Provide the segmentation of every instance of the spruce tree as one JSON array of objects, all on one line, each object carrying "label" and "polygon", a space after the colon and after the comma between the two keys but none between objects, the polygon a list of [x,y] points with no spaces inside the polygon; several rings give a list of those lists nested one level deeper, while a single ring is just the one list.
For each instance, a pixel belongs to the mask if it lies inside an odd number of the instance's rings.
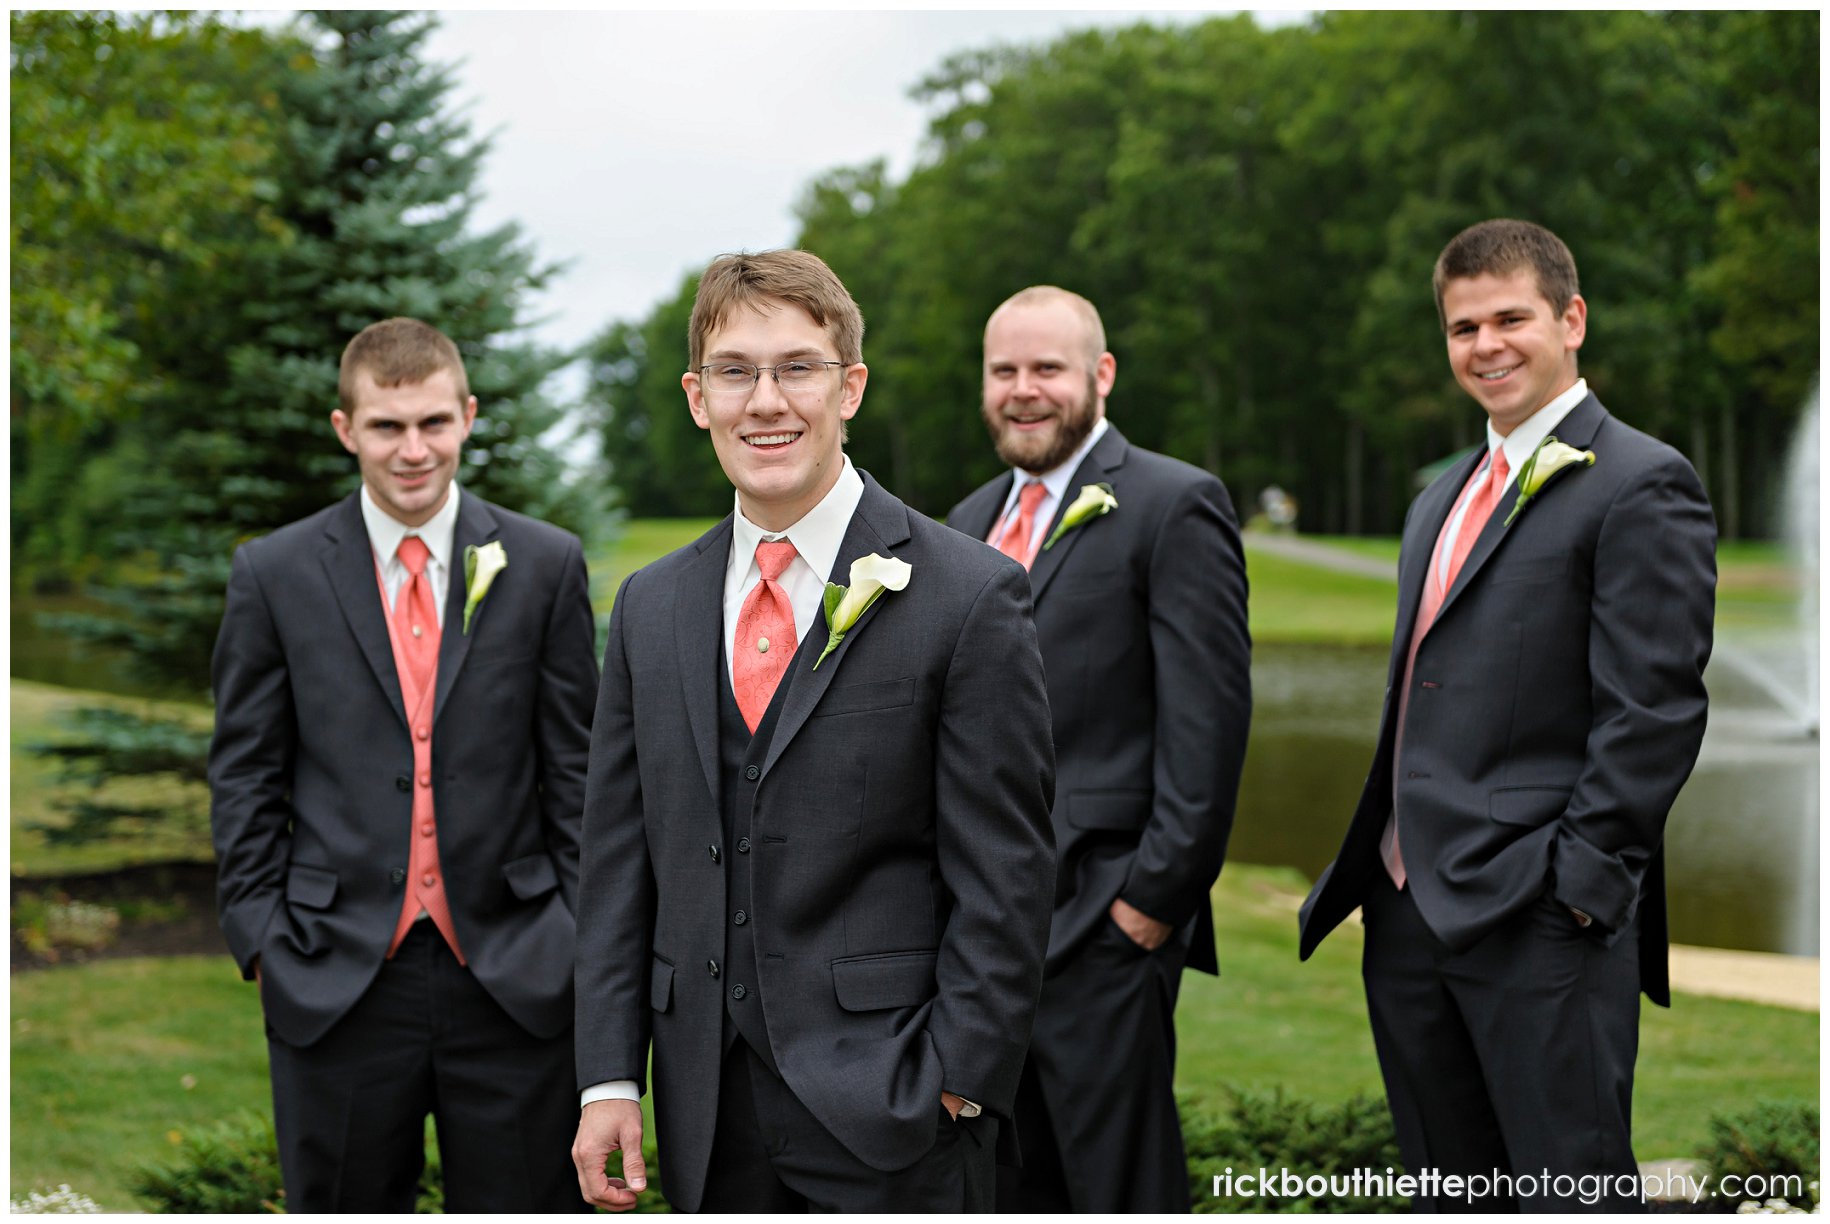
[{"label": "spruce tree", "polygon": [[406,314],[436,325],[458,344],[480,409],[458,480],[469,491],[576,529],[586,527],[598,503],[592,488],[566,484],[559,456],[542,441],[564,412],[540,387],[571,356],[518,337],[526,296],[551,277],[512,224],[481,234],[467,233],[481,161],[488,148],[451,109],[452,73],[420,58],[435,18],[417,13],[328,11],[304,17],[300,31],[313,51],[277,84],[285,131],[271,187],[286,234],[261,252],[245,299],[199,303],[199,308],[233,312],[235,342],[216,352],[194,354],[188,386],[167,401],[142,436],[147,455],[125,523],[129,549],[150,561],[158,577],[113,592],[130,619],[114,631],[146,671],[196,692],[204,687],[233,546],[312,512],[356,487],[356,467],[329,430],[341,349],[359,329],[382,318]]}]

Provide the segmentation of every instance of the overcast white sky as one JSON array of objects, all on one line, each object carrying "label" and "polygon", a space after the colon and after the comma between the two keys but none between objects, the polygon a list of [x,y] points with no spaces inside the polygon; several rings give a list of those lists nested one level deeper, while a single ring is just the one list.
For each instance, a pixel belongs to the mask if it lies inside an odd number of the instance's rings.
[{"label": "overcast white sky", "polygon": [[[919,152],[929,114],[909,98],[908,89],[955,51],[1000,43],[1039,44],[1071,29],[1149,21],[1190,22],[1221,11],[1100,11],[866,12],[446,12],[426,51],[432,62],[458,65],[454,97],[479,134],[495,134],[485,166],[476,229],[517,220],[543,260],[568,262],[567,270],[537,306],[542,341],[569,346],[584,341],[615,319],[636,319],[676,290],[682,276],[724,251],[782,246],[795,237],[792,207],[805,185],[822,170],[885,157],[897,178],[908,171]],[[1291,20],[1294,13],[1259,18]]]}]

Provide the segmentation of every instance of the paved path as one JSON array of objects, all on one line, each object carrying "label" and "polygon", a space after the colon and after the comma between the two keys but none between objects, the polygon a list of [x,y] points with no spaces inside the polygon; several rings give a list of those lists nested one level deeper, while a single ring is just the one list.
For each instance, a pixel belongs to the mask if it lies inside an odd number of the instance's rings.
[{"label": "paved path", "polygon": [[1289,559],[1323,568],[1395,582],[1396,572],[1393,563],[1288,534],[1253,531],[1243,536],[1247,549],[1270,553]]},{"label": "paved path", "polygon": [[1741,1000],[1811,1012],[1820,1011],[1819,958],[1679,945],[1670,946],[1670,972],[1672,989],[1694,994]]}]

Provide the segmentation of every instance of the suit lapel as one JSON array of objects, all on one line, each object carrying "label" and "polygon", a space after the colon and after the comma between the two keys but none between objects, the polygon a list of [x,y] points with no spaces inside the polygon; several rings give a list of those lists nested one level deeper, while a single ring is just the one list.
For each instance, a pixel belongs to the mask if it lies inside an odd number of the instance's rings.
[{"label": "suit lapel", "polygon": [[[1517,482],[1503,495],[1482,529],[1437,614],[1438,620],[1478,575],[1495,553],[1506,536],[1519,519],[1515,517],[1510,525],[1506,522],[1519,492]],[[1552,434],[1564,442],[1582,449],[1588,447],[1606,414],[1595,397],[1591,393],[1566,415]],[[1569,478],[1566,470],[1541,489],[1534,502],[1550,494],[1559,479]],[[1521,511],[1521,518],[1530,511]]]},{"label": "suit lapel", "polygon": [[1427,490],[1412,517],[1411,526],[1403,544],[1399,577],[1399,597],[1388,683],[1396,684],[1408,654],[1430,561],[1439,535],[1462,489],[1482,458],[1478,448]]},{"label": "suit lapel", "polygon": [[404,727],[407,719],[380,593],[375,556],[362,517],[357,493],[342,501],[326,532],[326,543],[320,558],[337,600],[362,653]]},{"label": "suit lapel", "polygon": [[474,614],[469,634],[464,632],[463,611],[466,600],[464,553],[469,546],[480,546],[496,538],[499,528],[495,517],[487,503],[472,495],[460,495],[457,520],[453,530],[452,555],[449,559],[446,606],[441,632],[434,713],[435,724],[464,664],[475,636],[487,628],[490,603],[505,597],[502,584],[514,585],[513,577],[506,569],[497,579],[490,598],[486,598]]},{"label": "suit lapel", "polygon": [[[1057,506],[1043,539],[1044,544],[1056,529],[1084,486],[1110,481],[1123,464],[1129,445],[1115,427],[1109,428],[1077,467]],[[1053,547],[1039,550],[1030,571],[1032,603],[1039,604],[1045,590],[1083,535],[1094,528],[1098,519],[1087,521],[1061,537]]]},{"label": "suit lapel", "polygon": [[716,810],[721,802],[719,780],[719,661],[722,650],[724,583],[735,519],[729,516],[701,540],[699,554],[689,563],[679,582],[675,603],[675,633],[684,700],[699,762]]},{"label": "suit lapel", "polygon": [[[815,622],[804,635],[788,677],[789,686],[762,770],[765,777],[803,725],[841,668],[847,653],[876,617],[884,602],[897,596],[886,591],[845,635],[839,646],[814,670],[828,637],[823,612],[816,613]],[[828,581],[845,584],[853,561],[870,553],[894,556],[893,549],[910,539],[907,508],[881,488],[869,475],[861,472],[866,488],[844,537]],[[919,574],[911,576],[911,581],[921,581]]]},{"label": "suit lapel", "polygon": [[984,542],[990,533],[1000,510],[1009,496],[1014,479],[1014,475],[1008,472],[981,488],[962,503],[957,514],[949,517],[948,526]]}]

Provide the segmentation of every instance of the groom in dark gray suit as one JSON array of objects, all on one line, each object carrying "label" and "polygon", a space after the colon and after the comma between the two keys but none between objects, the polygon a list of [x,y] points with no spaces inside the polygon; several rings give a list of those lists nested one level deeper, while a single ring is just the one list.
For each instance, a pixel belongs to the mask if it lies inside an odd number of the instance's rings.
[{"label": "groom in dark gray suit", "polygon": [[1571,253],[1553,233],[1527,222],[1500,219],[1471,226],[1447,245],[1435,266],[1435,292],[1453,375],[1486,414],[1485,444],[1419,495],[1405,523],[1388,693],[1372,768],[1338,856],[1317,882],[1299,916],[1303,957],[1357,905],[1365,908],[1364,976],[1371,1025],[1404,1160],[1411,1171],[1526,1178],[1487,1195],[1449,1193],[1417,1206],[1546,1211],[1642,1210],[1629,1126],[1640,995],[1669,1004],[1662,838],[1666,814],[1697,757],[1708,708],[1702,675],[1712,645],[1714,521],[1696,472],[1680,453],[1611,416],[1576,372],[1588,316]]},{"label": "groom in dark gray suit", "polygon": [[212,668],[217,720],[208,764],[222,928],[243,975],[259,982],[268,1035],[277,1134],[289,1212],[411,1212],[423,1161],[426,1115],[435,1117],[448,1210],[480,1213],[577,1210],[565,1148],[570,1131],[573,914],[595,666],[593,621],[580,542],[570,534],[462,493],[453,479],[476,411],[456,345],[427,323],[397,317],[364,329],[344,351],[333,427],[360,467],[361,489],[331,507],[237,549]]},{"label": "groom in dark gray suit", "polygon": [[[670,1203],[683,1210],[989,1210],[999,1123],[1010,1116],[1040,983],[1055,869],[1048,820],[1054,777],[1048,710],[1025,573],[1020,566],[912,511],[851,465],[841,446],[866,385],[860,313],[830,268],[804,251],[721,257],[703,275],[691,321],[687,402],[736,491],[735,511],[701,539],[630,576],[616,597],[593,736],[585,822],[577,978],[579,1076],[584,1102],[573,1154],[586,1200],[628,1210],[645,1187],[639,1102],[652,1052],[659,1153]],[[620,1148],[619,1177],[606,1177],[606,1159]]]}]

